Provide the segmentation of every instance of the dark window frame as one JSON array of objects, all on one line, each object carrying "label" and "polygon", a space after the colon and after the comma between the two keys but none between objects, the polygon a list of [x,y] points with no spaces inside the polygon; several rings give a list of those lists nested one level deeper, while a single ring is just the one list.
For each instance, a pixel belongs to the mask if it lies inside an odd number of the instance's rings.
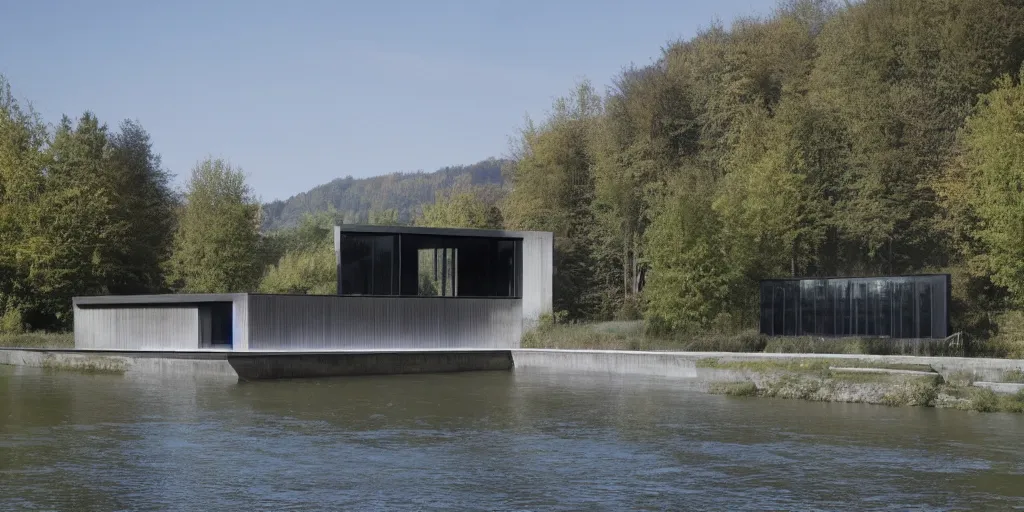
[{"label": "dark window frame", "polygon": [[[523,239],[515,237],[473,236],[452,236],[412,233],[397,233],[342,231],[336,240],[337,295],[349,297],[378,297],[444,299],[523,299]],[[417,292],[409,294],[403,278],[412,268],[418,273],[418,259],[410,261],[402,256],[408,252],[410,255],[422,249],[447,247],[456,249],[474,245],[479,249],[481,243],[489,245],[492,253],[484,266],[488,273],[504,276],[500,281],[496,279],[485,285],[489,293],[462,293],[455,295],[421,295]],[[375,280],[370,284],[369,293],[351,293],[352,286],[346,286],[346,245],[350,240],[370,238],[375,239],[393,237],[390,293],[378,293]],[[497,262],[501,254],[501,246],[510,242],[513,244],[512,251],[511,271],[501,275],[497,268]],[[370,276],[378,277],[371,264]],[[505,294],[496,291],[503,288],[510,291]],[[453,267],[459,269],[457,258]],[[355,290],[366,290],[365,285]],[[376,250],[371,250],[371,255],[376,254]],[[460,253],[459,258],[465,257]]]}]

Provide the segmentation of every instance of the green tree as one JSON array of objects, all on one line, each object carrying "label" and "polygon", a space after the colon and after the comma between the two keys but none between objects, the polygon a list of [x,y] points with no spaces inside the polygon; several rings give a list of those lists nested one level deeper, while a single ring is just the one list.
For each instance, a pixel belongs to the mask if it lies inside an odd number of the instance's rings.
[{"label": "green tree", "polygon": [[12,318],[32,306],[34,294],[27,281],[29,266],[27,262],[27,239],[37,226],[33,221],[40,207],[39,201],[44,181],[47,156],[44,150],[49,141],[49,135],[38,115],[29,107],[23,107],[15,98],[7,81],[0,75],[0,311],[9,312]]},{"label": "green tree", "polygon": [[318,246],[286,253],[280,259],[275,266],[270,267],[260,283],[259,290],[264,293],[289,293],[326,295],[335,293],[337,288],[334,246],[325,242]]},{"label": "green tree", "polygon": [[174,289],[189,293],[216,293],[252,291],[256,289],[263,270],[261,260],[260,205],[253,196],[242,171],[221,159],[206,159],[197,164],[186,187],[173,243],[173,251],[168,267],[168,277]]},{"label": "green tree", "polygon": [[117,213],[122,198],[115,187],[117,178],[105,158],[108,142],[107,129],[90,113],[84,113],[75,125],[65,116],[61,122],[48,149],[48,163],[45,184],[32,220],[34,228],[27,235],[24,259],[28,267],[26,282],[34,291],[31,308],[48,324],[64,327],[70,325],[71,298],[77,295],[106,294],[121,271],[122,255],[130,241],[128,221]]},{"label": "green tree", "polygon": [[602,100],[588,82],[584,82],[569,96],[556,101],[550,118],[539,128],[528,122],[514,148],[514,163],[508,168],[511,187],[502,207],[502,215],[507,227],[514,229],[544,230],[553,232],[555,239],[554,307],[560,311],[566,311],[571,318],[593,318],[599,313],[601,288],[619,283],[610,281],[610,275],[596,270],[594,255],[594,234],[595,220],[592,208],[594,187],[592,142],[602,109]]},{"label": "green tree", "polygon": [[968,229],[968,236],[975,239],[962,246],[976,268],[989,274],[993,283],[1008,290],[1016,306],[1024,307],[1024,87],[1006,75],[997,81],[996,89],[983,97],[976,112],[968,121],[960,136],[962,156],[951,171],[953,180],[944,190],[948,199],[946,204]]},{"label": "green tree", "polygon": [[595,257],[606,272],[621,285],[607,287],[603,295],[604,309],[618,316],[628,318],[636,314],[645,273],[643,236],[650,221],[651,206],[658,202],[665,191],[665,184],[684,160],[694,156],[699,135],[691,107],[691,99],[684,88],[669,77],[661,65],[627,70],[618,79],[613,90],[605,102],[605,112],[594,140],[595,163],[594,168],[595,194],[592,208],[597,222]]},{"label": "green tree", "polygon": [[[742,296],[743,288],[736,285],[743,280],[742,270],[735,262],[727,245],[723,242],[721,223],[712,207],[713,181],[702,175],[710,172],[692,168],[685,178],[673,183],[673,191],[658,208],[651,225],[645,234],[650,270],[649,282],[645,290],[646,308],[645,315],[651,326],[659,330],[696,331],[706,329],[726,316],[749,312],[749,308],[744,307],[751,299]],[[731,322],[742,322],[742,318]]]},{"label": "green tree", "polygon": [[368,214],[368,223],[372,225],[379,225],[392,226],[400,224],[398,210],[393,208],[388,209],[371,209]]},{"label": "green tree", "polygon": [[819,49],[810,83],[809,100],[821,111],[839,120],[849,149],[848,169],[838,182],[837,227],[848,271],[897,273],[913,271],[931,265],[944,265],[949,258],[948,244],[935,220],[939,212],[932,183],[940,176],[951,156],[956,133],[980,94],[991,88],[991,81],[1000,74],[1017,71],[1024,49],[1018,42],[1024,34],[1021,4],[996,0],[873,0],[849,5],[827,24],[816,41]]},{"label": "green tree", "polygon": [[734,263],[750,277],[749,294],[757,293],[753,284],[760,278],[789,274],[801,275],[815,255],[826,228],[819,218],[824,206],[818,204],[819,198],[808,185],[808,161],[794,133],[796,123],[785,113],[770,118],[765,110],[754,108],[739,130],[740,138],[727,161],[727,172],[720,183],[712,206],[721,219],[722,239],[728,244]]},{"label": "green tree", "polygon": [[297,226],[272,233],[267,239],[274,248],[273,259],[261,281],[259,288],[261,292],[272,293],[330,294],[336,292],[336,262],[333,243],[333,230],[340,214],[332,210],[313,214],[305,214]]},{"label": "green tree", "polygon": [[422,213],[415,221],[416,225],[431,227],[452,227],[490,229],[500,229],[502,225],[501,214],[497,207],[492,201],[488,201],[483,192],[470,186],[456,189],[436,192],[435,203],[424,206]]},{"label": "green tree", "polygon": [[174,231],[174,215],[179,201],[170,185],[170,175],[161,165],[161,158],[153,152],[150,136],[136,121],[125,121],[120,125],[119,130],[109,136],[105,160],[112,180],[111,187],[118,200],[115,209],[115,216],[125,224],[126,241],[119,242],[120,251],[117,255],[117,273],[109,277],[108,284],[112,294],[152,293],[164,289],[163,263],[169,258]]}]

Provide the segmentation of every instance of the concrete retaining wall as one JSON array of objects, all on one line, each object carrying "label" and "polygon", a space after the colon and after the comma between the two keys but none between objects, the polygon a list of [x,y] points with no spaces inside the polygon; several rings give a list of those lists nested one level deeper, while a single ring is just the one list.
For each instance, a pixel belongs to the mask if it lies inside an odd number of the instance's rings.
[{"label": "concrete retaining wall", "polygon": [[467,371],[510,371],[514,364],[509,350],[498,350],[394,352],[355,352],[234,354],[225,352],[158,352],[74,351],[19,349],[0,349],[0,364],[114,374],[177,377],[205,376],[247,380],[287,378],[458,372]]},{"label": "concrete retaining wall", "polygon": [[247,379],[255,379],[440,372],[508,370],[589,373],[677,378],[705,388],[709,383],[736,381],[750,372],[726,369],[702,367],[700,360],[715,359],[722,362],[739,361],[778,361],[808,359],[823,359],[857,361],[879,364],[929,365],[945,377],[964,372],[974,381],[999,382],[1010,370],[1024,371],[1024,360],[998,359],[895,356],[697,352],[659,352],[537,349],[493,350],[461,350],[295,353],[157,352],[80,351],[23,349],[0,349],[0,364],[115,372],[127,375],[154,375],[177,376],[202,375]]},{"label": "concrete retaining wall", "polygon": [[150,356],[130,355],[121,355],[114,352],[93,352],[75,353],[70,351],[21,350],[1,349],[0,354],[0,364],[106,373],[120,373],[130,377],[135,375],[181,377],[202,376],[237,378],[237,374],[224,357],[215,358],[177,357],[167,353]]},{"label": "concrete retaining wall", "polygon": [[591,350],[517,349],[512,351],[516,371],[551,370],[614,374],[636,374],[702,380],[710,382],[729,381],[735,378],[735,372],[710,368],[698,368],[697,362],[704,359],[717,359],[724,362],[733,361],[778,361],[808,359],[832,359],[870,362],[878,364],[904,364],[929,365],[944,377],[961,372],[969,374],[974,381],[999,381],[1005,373],[1014,370],[1024,371],[1024,360],[1012,359],[858,355],[737,353],[723,352],[658,352]]},{"label": "concrete retaining wall", "polygon": [[513,366],[512,356],[508,350],[494,351],[440,351],[416,352],[339,353],[229,356],[228,361],[241,380],[342,376],[406,374],[415,373],[441,373],[471,371],[510,371]]}]

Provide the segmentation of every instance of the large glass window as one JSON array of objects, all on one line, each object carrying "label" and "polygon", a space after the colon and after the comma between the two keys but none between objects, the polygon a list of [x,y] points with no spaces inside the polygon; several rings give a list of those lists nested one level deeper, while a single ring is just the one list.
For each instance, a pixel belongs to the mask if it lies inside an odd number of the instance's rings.
[{"label": "large glass window", "polygon": [[447,297],[521,297],[522,279],[522,240],[464,236],[443,236],[400,233],[392,234],[348,233],[342,232],[339,237],[338,258],[338,293],[342,295],[391,295]]},{"label": "large glass window", "polygon": [[932,300],[931,285],[925,282],[923,283],[918,283],[917,289],[918,295],[918,308],[919,330],[918,337],[927,338],[932,336],[932,317],[931,313],[932,307]]},{"label": "large glass window", "polygon": [[780,285],[772,286],[772,299],[773,309],[772,330],[772,335],[780,335],[784,333],[785,315],[785,288]]},{"label": "large glass window", "polygon": [[867,320],[868,316],[867,305],[867,284],[862,282],[856,285],[856,317],[855,334],[862,335],[867,335]]},{"label": "large glass window", "polygon": [[397,266],[395,244],[396,235],[342,234],[340,239],[339,266],[339,295],[397,295]]},{"label": "large glass window", "polygon": [[451,297],[457,295],[458,275],[457,268],[458,248],[440,247],[436,248],[418,249],[417,254],[417,267],[418,279],[417,296],[442,296]]},{"label": "large glass window", "polygon": [[770,335],[774,334],[774,327],[773,293],[774,287],[772,283],[768,282],[761,282],[760,287],[760,332],[766,334]]},{"label": "large glass window", "polygon": [[831,280],[827,281],[823,281],[825,287],[824,292],[826,296],[826,302],[825,313],[823,316],[825,323],[821,334],[830,336],[836,334],[836,301],[835,282]]},{"label": "large glass window", "polygon": [[877,285],[879,298],[878,305],[878,323],[877,336],[890,337],[892,334],[892,288],[890,282],[880,280]]},{"label": "large glass window", "polygon": [[799,318],[800,294],[799,282],[786,282],[784,286],[784,305],[783,334],[790,336],[799,334],[799,327],[798,322]]},{"label": "large glass window", "polygon": [[901,337],[906,338],[917,338],[915,315],[915,305],[914,286],[913,282],[904,281],[899,283],[900,295],[900,311]]},{"label": "large glass window", "polygon": [[801,334],[815,334],[815,289],[813,280],[799,281],[801,301]]},{"label": "large glass window", "polygon": [[851,325],[852,327],[852,305],[850,285],[849,281],[845,280],[840,282],[838,289],[838,309],[840,313],[840,324],[836,334],[843,335],[848,335],[852,334]]}]

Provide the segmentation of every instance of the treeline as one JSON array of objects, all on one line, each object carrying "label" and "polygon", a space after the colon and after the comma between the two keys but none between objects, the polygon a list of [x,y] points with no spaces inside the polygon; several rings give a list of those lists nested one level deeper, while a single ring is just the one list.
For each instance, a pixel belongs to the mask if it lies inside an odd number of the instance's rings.
[{"label": "treeline", "polygon": [[209,159],[198,163],[184,192],[174,190],[146,131],[137,122],[125,121],[112,130],[87,111],[74,122],[66,116],[52,129],[32,109],[17,102],[7,82],[0,78],[0,330],[12,334],[26,329],[61,330],[70,328],[72,297],[84,295],[157,293],[166,292],[222,292],[252,290],[259,283],[271,251],[268,239],[260,234],[260,206],[246,184],[242,173],[221,160]]},{"label": "treeline", "polygon": [[125,122],[112,131],[87,112],[74,123],[66,117],[51,131],[33,111],[17,103],[6,82],[0,78],[0,299],[1,327],[7,331],[19,331],[26,325],[38,328],[64,328],[69,326],[71,297],[81,294],[108,293],[141,293],[165,288],[163,266],[171,253],[177,197],[168,185],[169,178],[152,150],[149,135],[135,122]]},{"label": "treeline", "polygon": [[576,319],[645,318],[650,326],[667,330],[700,331],[757,326],[757,280],[768,277],[885,275],[940,271],[954,275],[954,328],[987,337],[995,328],[992,313],[1024,307],[1024,97],[1020,74],[1024,50],[1024,3],[1005,0],[868,0],[841,6],[825,1],[806,0],[783,3],[770,17],[738,20],[728,28],[715,24],[692,39],[669,44],[653,65],[625,69],[605,95],[586,83],[556,102],[546,120],[524,127],[508,171],[510,190],[501,210],[507,227],[550,230],[556,233],[555,308]]},{"label": "treeline", "polygon": [[113,130],[88,111],[75,120],[65,116],[55,127],[45,124],[38,114],[15,98],[7,81],[0,77],[0,332],[17,333],[27,330],[66,330],[72,326],[72,297],[90,295],[161,293],[214,293],[256,291],[288,293],[334,293],[335,279],[332,228],[335,223],[399,224],[414,219],[416,223],[435,225],[501,225],[495,202],[500,195],[500,162],[492,159],[472,166],[447,168],[431,174],[395,175],[369,180],[343,180],[345,191],[366,196],[353,210],[336,210],[329,203],[317,213],[304,213],[291,228],[265,231],[266,211],[247,183],[243,171],[223,159],[207,158],[197,163],[183,190],[174,190],[147,133],[137,122],[125,121]]}]

